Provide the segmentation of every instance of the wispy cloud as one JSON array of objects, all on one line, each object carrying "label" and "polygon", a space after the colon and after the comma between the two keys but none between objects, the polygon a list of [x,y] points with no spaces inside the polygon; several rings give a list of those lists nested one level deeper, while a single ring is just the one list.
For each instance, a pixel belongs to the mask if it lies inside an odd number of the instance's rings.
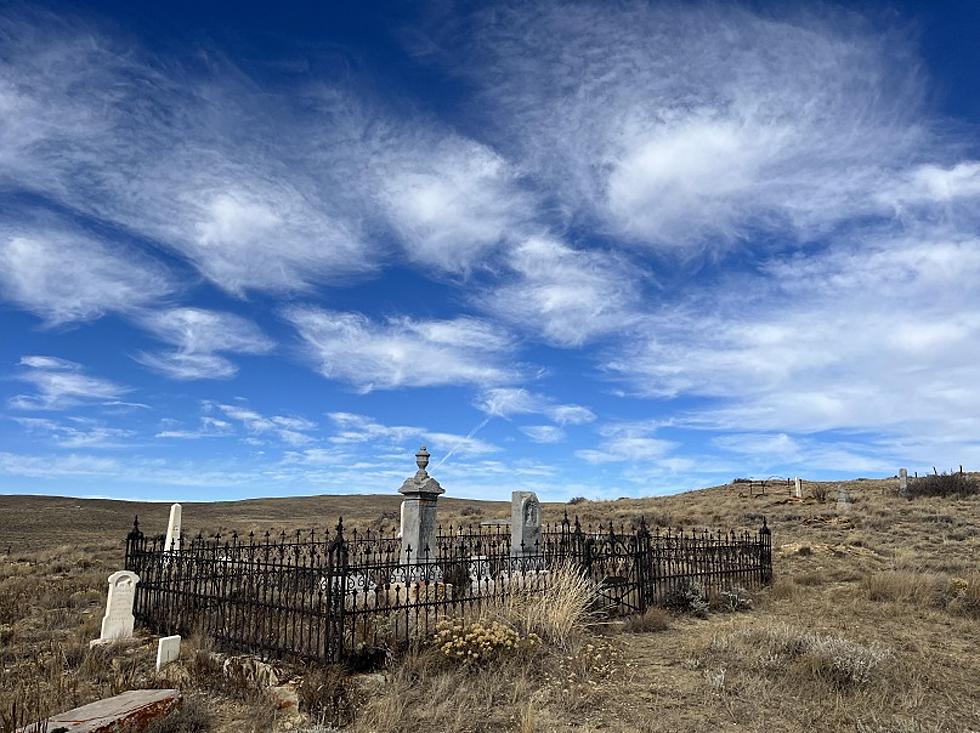
[{"label": "wispy cloud", "polygon": [[513,342],[506,332],[489,322],[465,317],[448,320],[417,320],[405,317],[391,318],[381,322],[374,321],[360,314],[331,311],[313,308],[291,308],[283,314],[295,327],[305,342],[308,352],[323,376],[349,383],[363,391],[456,384],[485,385],[515,380],[519,373],[504,361],[513,349]]},{"label": "wispy cloud", "polygon": [[34,313],[50,325],[96,319],[109,312],[130,313],[139,308],[156,302],[174,290],[174,281],[163,266],[132,248],[108,244],[76,228],[45,221],[31,224],[0,223],[0,294],[21,307]]},{"label": "wispy cloud", "polygon": [[562,441],[566,436],[565,431],[559,427],[548,425],[521,426],[520,430],[537,443],[557,443]]},{"label": "wispy cloud", "polygon": [[905,236],[872,238],[856,253],[851,241],[814,255],[768,261],[761,274],[702,291],[695,306],[668,307],[647,323],[642,337],[609,356],[607,368],[626,377],[634,389],[649,396],[695,395],[714,400],[699,410],[680,411],[678,422],[715,429],[812,432],[831,429],[886,431],[895,434],[918,433],[975,434],[980,406],[976,390],[976,365],[980,360],[980,301],[972,285],[980,276],[980,240],[952,231],[947,238],[932,228],[911,231]]},{"label": "wispy cloud", "polygon": [[558,346],[576,347],[603,335],[623,332],[637,319],[640,308],[639,269],[614,252],[576,250],[555,239],[544,237],[532,237],[514,246],[508,253],[506,263],[512,275],[501,283],[490,287],[476,297],[477,302],[496,317]]},{"label": "wispy cloud", "polygon": [[24,356],[19,363],[26,368],[17,373],[16,379],[32,384],[36,390],[34,394],[13,396],[10,401],[11,407],[23,410],[57,410],[86,402],[97,402],[117,399],[131,390],[113,382],[83,374],[81,364],[58,358],[46,356]]},{"label": "wispy cloud", "polygon": [[481,455],[498,451],[496,446],[474,437],[445,432],[433,431],[419,427],[395,425],[386,425],[366,416],[343,412],[336,412],[327,414],[339,430],[329,438],[330,442],[340,445],[371,442],[392,447],[400,446],[410,440],[423,440],[432,448],[445,454],[452,452],[461,456]]},{"label": "wispy cloud", "polygon": [[486,261],[495,248],[515,237],[534,216],[529,195],[519,188],[516,171],[510,163],[483,145],[453,136],[436,145],[435,149],[418,147],[408,155],[393,155],[382,171],[382,198],[389,220],[405,244],[409,257],[419,263],[450,271],[466,272],[476,265]]},{"label": "wispy cloud", "polygon": [[611,7],[606,4],[549,2],[482,9],[463,17],[440,18],[432,37],[415,45],[419,55],[464,76],[478,91],[473,107],[493,109],[494,124],[488,130],[494,145],[539,174],[539,180],[560,200],[566,219],[577,224],[584,219],[622,236],[669,251],[720,250],[745,240],[761,227],[809,239],[851,216],[882,210],[874,197],[882,184],[911,161],[926,162],[945,145],[923,118],[925,85],[910,34],[828,8],[762,14],[729,5],[629,2]]},{"label": "wispy cloud", "polygon": [[577,457],[591,464],[631,461],[636,462],[659,462],[668,465],[670,460],[666,455],[678,446],[676,442],[654,437],[657,425],[646,422],[625,422],[623,423],[609,423],[601,426],[598,431],[603,438],[597,448],[580,449],[574,452]]},{"label": "wispy cloud", "polygon": [[68,422],[60,422],[48,419],[15,417],[15,421],[29,432],[41,434],[51,439],[60,448],[116,448],[125,447],[130,444],[130,439],[136,434],[131,430],[108,426],[87,418],[78,417],[68,418]]},{"label": "wispy cloud", "polygon": [[480,410],[491,416],[504,417],[520,414],[543,414],[560,425],[578,425],[594,421],[596,416],[588,407],[575,404],[560,404],[543,395],[535,393],[523,388],[503,387],[484,390],[478,399],[476,405]]},{"label": "wispy cloud", "polygon": [[212,406],[230,419],[240,422],[249,433],[260,435],[265,434],[275,435],[280,441],[292,446],[299,446],[314,442],[314,438],[308,433],[317,427],[315,423],[301,417],[280,415],[266,416],[252,409],[238,405],[218,404]]},{"label": "wispy cloud", "polygon": [[160,339],[174,344],[176,348],[172,351],[150,353],[142,352],[136,357],[138,361],[172,378],[183,380],[232,377],[237,371],[237,366],[217,352],[253,354],[268,353],[273,347],[273,342],[263,334],[256,325],[244,318],[233,314],[186,307],[144,315],[140,323]]}]

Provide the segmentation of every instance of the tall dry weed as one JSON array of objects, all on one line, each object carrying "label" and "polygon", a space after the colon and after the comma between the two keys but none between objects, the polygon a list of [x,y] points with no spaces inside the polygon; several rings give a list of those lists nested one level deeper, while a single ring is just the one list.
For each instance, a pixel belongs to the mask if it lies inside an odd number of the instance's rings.
[{"label": "tall dry weed", "polygon": [[502,622],[518,629],[525,635],[534,634],[547,644],[566,650],[570,645],[598,617],[597,604],[598,593],[594,582],[585,576],[571,562],[557,566],[551,570],[547,588],[543,591],[521,590],[511,593],[498,603],[487,605],[479,611],[481,617]]}]

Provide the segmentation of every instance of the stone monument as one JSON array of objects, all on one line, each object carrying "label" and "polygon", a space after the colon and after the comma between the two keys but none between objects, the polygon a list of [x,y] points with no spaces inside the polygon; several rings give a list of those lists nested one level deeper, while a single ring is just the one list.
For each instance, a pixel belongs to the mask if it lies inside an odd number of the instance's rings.
[{"label": "stone monument", "polygon": [[800,477],[795,477],[794,493],[794,497],[798,499],[803,499],[803,494],[802,481]]},{"label": "stone monument", "polygon": [[899,472],[899,494],[904,497],[908,497],[908,473],[906,468],[901,468]]},{"label": "stone monument", "polygon": [[107,643],[129,639],[133,637],[134,621],[133,608],[135,597],[136,586],[139,581],[139,575],[130,571],[117,571],[108,577],[108,591],[106,609],[102,622],[100,638],[91,644]]},{"label": "stone monument", "polygon": [[847,489],[840,485],[837,486],[837,506],[838,510],[846,511],[850,506],[852,502],[850,495]]},{"label": "stone monument", "polygon": [[178,502],[171,506],[164,548],[164,552],[176,551],[180,551],[181,531],[181,523],[182,507]]},{"label": "stone monument", "polygon": [[540,514],[540,505],[535,493],[526,491],[513,491],[512,496],[511,540],[511,550],[513,555],[534,554],[541,552],[542,532]]},{"label": "stone monument", "polygon": [[427,474],[426,468],[429,462],[430,454],[424,444],[416,455],[418,470],[414,475],[405,480],[399,490],[405,497],[401,506],[401,563],[415,563],[436,557],[437,499],[445,491],[436,480]]}]

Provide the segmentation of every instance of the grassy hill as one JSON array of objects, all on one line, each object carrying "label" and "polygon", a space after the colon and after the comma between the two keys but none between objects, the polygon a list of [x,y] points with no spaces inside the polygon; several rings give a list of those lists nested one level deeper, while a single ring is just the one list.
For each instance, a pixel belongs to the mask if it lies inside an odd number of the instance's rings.
[{"label": "grassy hill", "polygon": [[[727,485],[668,497],[544,506],[544,521],[557,521],[567,509],[585,522],[629,522],[643,515],[652,525],[756,528],[764,515],[773,531],[775,583],[755,596],[753,610],[739,613],[712,612],[706,619],[682,615],[633,625],[633,632],[610,636],[591,629],[573,646],[515,666],[464,671],[416,659],[359,682],[361,715],[350,730],[531,731],[684,731],[688,730],[917,732],[980,730],[980,699],[975,695],[980,674],[980,498],[901,499],[894,479],[842,482],[853,502],[837,506],[837,483],[806,483],[804,501],[794,500],[786,486],[752,497],[744,485]],[[163,532],[167,505],[41,497],[0,497],[0,658],[3,668],[0,716],[16,694],[25,695],[33,684],[58,709],[80,704],[132,682],[152,683],[153,639],[131,653],[90,653],[86,642],[98,635],[106,576],[120,566],[122,539],[137,512],[146,531]],[[332,526],[341,513],[347,525],[366,526],[397,522],[398,495],[382,496],[327,496],[184,505],[184,526],[190,531],[287,529]],[[261,731],[286,729],[265,704],[233,690],[207,687],[190,679],[184,681],[192,699],[206,702],[214,731]],[[451,524],[508,516],[509,504],[440,499],[440,519]]]}]

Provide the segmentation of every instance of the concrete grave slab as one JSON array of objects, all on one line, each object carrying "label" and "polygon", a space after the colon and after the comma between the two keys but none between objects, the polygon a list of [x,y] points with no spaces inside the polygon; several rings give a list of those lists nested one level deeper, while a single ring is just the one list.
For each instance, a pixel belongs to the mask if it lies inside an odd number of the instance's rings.
[{"label": "concrete grave slab", "polygon": [[[48,733],[115,733],[122,730],[133,731],[142,730],[152,721],[167,715],[179,707],[181,700],[180,692],[174,689],[150,690],[133,690],[56,715],[49,719],[46,729]],[[17,733],[28,733],[35,729],[35,723],[19,729]]]}]

